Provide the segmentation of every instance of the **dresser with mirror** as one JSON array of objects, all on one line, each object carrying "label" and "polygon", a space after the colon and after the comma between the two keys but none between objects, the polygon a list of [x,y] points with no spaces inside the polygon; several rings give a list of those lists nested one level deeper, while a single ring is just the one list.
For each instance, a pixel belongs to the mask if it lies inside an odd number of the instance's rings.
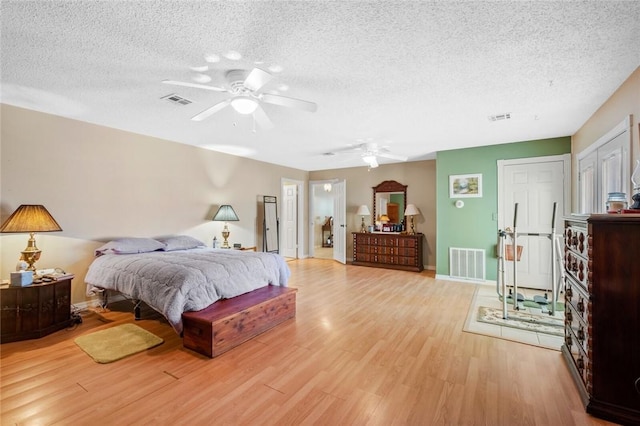
[{"label": "dresser with mirror", "polygon": [[407,203],[407,186],[395,181],[384,181],[373,188],[372,216],[371,232],[353,232],[353,265],[405,270],[419,272],[423,270],[423,234],[417,233],[410,236],[406,231],[406,220],[404,213]]}]

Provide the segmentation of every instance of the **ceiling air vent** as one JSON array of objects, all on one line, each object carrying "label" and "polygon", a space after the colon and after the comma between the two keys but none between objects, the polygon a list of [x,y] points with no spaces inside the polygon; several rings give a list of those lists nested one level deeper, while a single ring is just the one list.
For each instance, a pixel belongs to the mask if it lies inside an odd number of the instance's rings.
[{"label": "ceiling air vent", "polygon": [[187,105],[192,103],[192,101],[182,97],[175,94],[171,94],[161,98],[161,99],[165,99],[170,102],[174,104],[181,105]]},{"label": "ceiling air vent", "polygon": [[492,115],[488,117],[489,121],[496,122],[494,121],[499,121],[511,119],[511,113],[502,113],[504,114]]}]

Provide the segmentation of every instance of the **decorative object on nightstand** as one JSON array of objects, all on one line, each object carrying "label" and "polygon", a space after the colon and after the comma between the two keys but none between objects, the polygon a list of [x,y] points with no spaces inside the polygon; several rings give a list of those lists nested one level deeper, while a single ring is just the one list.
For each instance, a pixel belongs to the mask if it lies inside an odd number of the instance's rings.
[{"label": "decorative object on nightstand", "polygon": [[411,228],[409,234],[411,235],[415,235],[414,218],[415,215],[419,215],[420,213],[419,211],[414,204],[408,204],[405,210],[404,215],[406,218],[408,215],[411,219]]},{"label": "decorative object on nightstand", "polygon": [[215,221],[221,221],[225,222],[224,227],[222,233],[224,240],[221,248],[226,249],[230,248],[228,241],[230,234],[228,227],[228,221],[239,221],[239,219],[231,205],[221,205],[212,220]]},{"label": "decorative object on nightstand", "polygon": [[25,205],[19,206],[3,224],[0,228],[0,232],[5,233],[30,233],[27,247],[21,252],[21,259],[28,263],[27,270],[32,271],[36,270],[34,263],[40,258],[41,252],[36,246],[35,235],[36,232],[49,232],[62,231],[60,226],[43,205]]},{"label": "decorative object on nightstand", "polygon": [[366,232],[366,227],[364,219],[364,216],[369,216],[370,212],[367,205],[361,205],[358,209],[356,213],[356,214],[361,216],[362,217],[361,226],[361,232]]}]

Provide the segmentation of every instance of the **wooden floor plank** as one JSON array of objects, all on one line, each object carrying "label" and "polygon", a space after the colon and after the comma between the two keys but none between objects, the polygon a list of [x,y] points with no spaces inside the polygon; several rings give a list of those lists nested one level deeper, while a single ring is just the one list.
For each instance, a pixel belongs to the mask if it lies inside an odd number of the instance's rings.
[{"label": "wooden floor plank", "polygon": [[[283,424],[410,424],[473,424],[592,425],[609,424],[586,414],[559,352],[461,331],[476,288],[474,284],[436,280],[432,272],[416,273],[343,265],[330,260],[311,259],[288,262],[292,271],[291,286],[297,288],[297,316],[212,360],[182,347],[182,341],[165,320],[152,312],[141,321],[134,321],[129,305],[104,311],[83,312],[83,324],[34,340],[0,345],[0,424],[191,424],[206,423],[266,425]],[[163,345],[110,364],[96,364],[73,343],[77,336],[121,324],[134,323],[165,339]]]}]

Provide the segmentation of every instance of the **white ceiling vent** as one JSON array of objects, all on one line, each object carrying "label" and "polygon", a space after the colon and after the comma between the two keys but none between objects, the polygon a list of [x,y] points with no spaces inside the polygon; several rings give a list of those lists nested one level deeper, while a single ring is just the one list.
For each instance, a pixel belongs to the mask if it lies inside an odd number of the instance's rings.
[{"label": "white ceiling vent", "polygon": [[161,98],[161,99],[165,99],[170,102],[174,104],[181,105],[187,105],[192,103],[192,101],[182,97],[175,94],[171,94]]},{"label": "white ceiling vent", "polygon": [[488,117],[489,121],[496,122],[494,121],[499,121],[511,119],[511,113],[502,113],[504,114],[492,115]]}]

